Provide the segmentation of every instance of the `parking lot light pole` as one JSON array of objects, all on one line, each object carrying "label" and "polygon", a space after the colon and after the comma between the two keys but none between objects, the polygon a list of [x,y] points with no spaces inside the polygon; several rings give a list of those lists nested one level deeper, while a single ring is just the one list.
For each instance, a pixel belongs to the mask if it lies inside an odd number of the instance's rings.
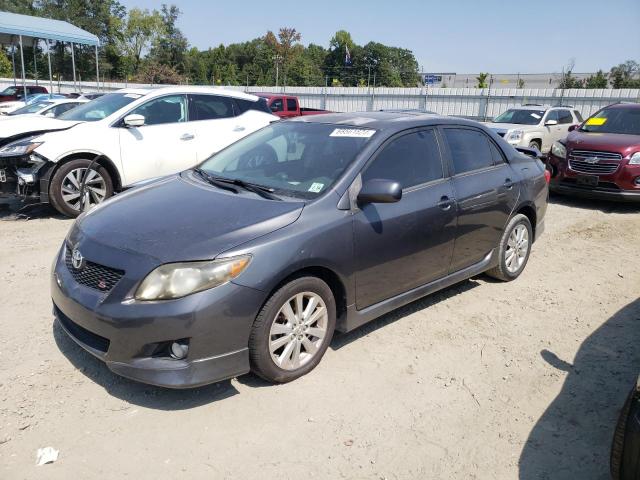
[{"label": "parking lot light pole", "polygon": [[49,75],[50,95],[54,94],[53,93],[52,72],[51,62],[50,51],[50,42],[47,38],[46,42],[47,46],[48,70],[49,70]]},{"label": "parking lot light pole", "polygon": [[74,54],[74,44],[75,43],[71,42],[71,54],[72,62],[73,78],[74,92],[76,92],[77,91],[76,80],[75,59]]},{"label": "parking lot light pole", "polygon": [[100,91],[99,76],[99,62],[98,49],[98,45],[95,45],[95,49],[96,67],[96,82],[97,90]]}]

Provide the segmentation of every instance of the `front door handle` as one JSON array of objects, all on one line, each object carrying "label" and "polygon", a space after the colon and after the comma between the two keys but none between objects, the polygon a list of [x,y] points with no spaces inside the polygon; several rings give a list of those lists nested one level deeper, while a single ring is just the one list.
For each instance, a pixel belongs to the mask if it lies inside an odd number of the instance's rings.
[{"label": "front door handle", "polygon": [[506,189],[511,190],[513,187],[513,183],[511,179],[509,178],[507,178],[503,184]]},{"label": "front door handle", "polygon": [[442,196],[440,200],[437,205],[438,205],[438,207],[445,211],[449,210],[450,209],[452,205],[452,201],[449,197],[445,195],[446,196]]},{"label": "front door handle", "polygon": [[191,140],[195,138],[195,136],[194,134],[186,133],[180,137],[180,140],[185,141]]},{"label": "front door handle", "polygon": [[240,132],[245,130],[245,127],[243,126],[237,125],[239,126],[237,126],[232,130],[235,132]]}]

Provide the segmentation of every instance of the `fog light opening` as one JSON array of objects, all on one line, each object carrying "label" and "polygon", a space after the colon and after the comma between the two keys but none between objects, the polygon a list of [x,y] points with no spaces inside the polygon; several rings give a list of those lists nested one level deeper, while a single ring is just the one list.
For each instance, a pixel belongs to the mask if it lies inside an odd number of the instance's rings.
[{"label": "fog light opening", "polygon": [[175,359],[178,360],[184,359],[187,356],[189,347],[187,340],[178,340],[180,341],[175,341],[171,343],[170,348],[170,356]]}]

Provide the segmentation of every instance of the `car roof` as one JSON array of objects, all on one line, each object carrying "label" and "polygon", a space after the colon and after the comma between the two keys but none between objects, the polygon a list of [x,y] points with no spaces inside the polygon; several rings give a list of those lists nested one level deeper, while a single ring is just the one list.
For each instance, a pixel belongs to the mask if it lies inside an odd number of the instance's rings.
[{"label": "car roof", "polygon": [[354,127],[358,127],[369,128],[377,130],[385,130],[390,132],[403,130],[411,128],[433,125],[459,125],[480,127],[484,128],[480,123],[463,118],[416,112],[402,112],[398,111],[388,112],[379,112],[332,113],[297,117],[286,121],[289,122],[320,123],[328,124],[343,125]]},{"label": "car roof", "polygon": [[629,108],[636,109],[640,108],[640,103],[630,102],[617,102],[619,103],[612,104],[605,107],[603,108]]},{"label": "car roof", "polygon": [[148,96],[157,96],[175,93],[192,94],[211,94],[255,101],[259,99],[255,96],[238,90],[234,90],[210,86],[186,86],[164,86],[141,88],[125,88],[108,93],[126,93]]}]

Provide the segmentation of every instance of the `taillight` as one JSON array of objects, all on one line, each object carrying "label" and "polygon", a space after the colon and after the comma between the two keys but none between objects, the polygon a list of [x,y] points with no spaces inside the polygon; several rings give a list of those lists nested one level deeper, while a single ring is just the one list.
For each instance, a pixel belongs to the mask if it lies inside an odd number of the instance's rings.
[{"label": "taillight", "polygon": [[548,170],[550,169],[545,168],[544,175],[546,183],[549,184],[550,182],[551,176],[551,172]]}]

